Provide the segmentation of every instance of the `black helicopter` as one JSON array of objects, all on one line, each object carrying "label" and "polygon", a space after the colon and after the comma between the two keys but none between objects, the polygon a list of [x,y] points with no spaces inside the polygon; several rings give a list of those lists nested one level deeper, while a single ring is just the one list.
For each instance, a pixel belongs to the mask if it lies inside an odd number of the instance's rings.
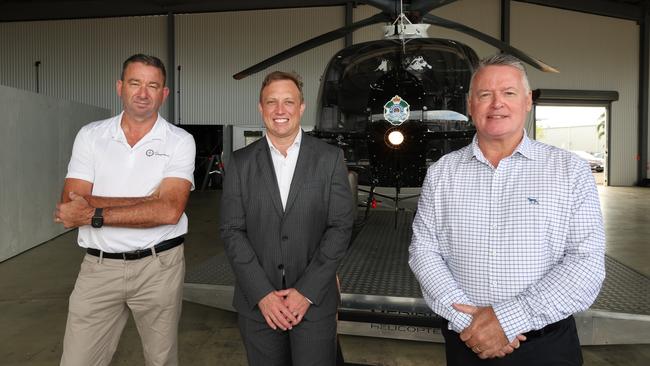
[{"label": "black helicopter", "polygon": [[[366,0],[358,2],[377,7],[381,12],[370,17],[303,42],[234,75],[234,79],[241,79],[286,59],[328,42],[338,39],[360,28],[379,23],[390,23],[385,28],[386,39],[356,44],[342,49],[331,59],[322,78],[316,126],[311,134],[339,146],[344,150],[349,170],[358,173],[358,184],[370,186],[366,210],[375,204],[375,195],[394,200],[396,213],[399,208],[400,189],[404,187],[421,187],[428,165],[447,153],[467,145],[476,131],[466,116],[467,94],[471,75],[478,61],[477,55],[470,47],[452,40],[426,38],[428,25],[435,25],[466,33],[516,57],[542,71],[557,72],[554,68],[493,37],[458,23],[429,14],[432,10],[457,0],[419,1]],[[375,192],[375,187],[395,187],[395,196],[386,196]]]}]

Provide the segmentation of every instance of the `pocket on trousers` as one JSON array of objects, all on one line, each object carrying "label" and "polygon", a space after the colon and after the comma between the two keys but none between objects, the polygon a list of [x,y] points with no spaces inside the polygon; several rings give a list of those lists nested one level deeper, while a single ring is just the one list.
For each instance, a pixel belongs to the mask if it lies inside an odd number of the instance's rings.
[{"label": "pocket on trousers", "polygon": [[79,274],[91,274],[95,272],[96,272],[96,268],[98,264],[98,257],[93,256],[89,254],[86,254],[83,259],[80,265],[80,269]]},{"label": "pocket on trousers", "polygon": [[179,264],[183,263],[184,258],[184,254],[183,245],[180,245],[179,247],[171,249],[156,255],[159,263],[161,267],[166,268],[174,267]]}]

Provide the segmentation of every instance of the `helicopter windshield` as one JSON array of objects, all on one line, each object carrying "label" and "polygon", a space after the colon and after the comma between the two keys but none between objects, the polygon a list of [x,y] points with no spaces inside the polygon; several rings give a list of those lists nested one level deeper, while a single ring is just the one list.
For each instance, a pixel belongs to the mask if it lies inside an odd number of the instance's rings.
[{"label": "helicopter windshield", "polygon": [[448,123],[466,123],[466,95],[472,71],[477,61],[477,55],[468,47],[455,41],[423,38],[410,40],[404,45],[400,42],[391,40],[373,41],[347,47],[334,56],[327,68],[320,92],[320,114],[316,129],[327,131],[363,131],[368,123],[384,121],[386,108],[394,99],[408,107],[409,113],[406,119],[424,122],[444,121]]}]

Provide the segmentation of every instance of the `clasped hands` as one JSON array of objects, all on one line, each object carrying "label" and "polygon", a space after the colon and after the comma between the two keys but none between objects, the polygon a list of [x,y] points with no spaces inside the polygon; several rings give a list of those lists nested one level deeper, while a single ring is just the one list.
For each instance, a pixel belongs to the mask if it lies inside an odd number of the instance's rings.
[{"label": "clasped hands", "polygon": [[499,357],[504,357],[519,348],[521,342],[525,341],[526,337],[520,334],[511,342],[509,342],[496,316],[492,307],[479,307],[462,304],[453,304],[454,309],[461,312],[472,316],[472,323],[460,333],[460,338],[479,358],[483,359]]},{"label": "clasped hands", "polygon": [[289,289],[281,290],[271,292],[261,299],[258,304],[259,308],[267,323],[271,328],[275,330],[279,328],[284,331],[289,330],[301,322],[310,305],[309,300],[294,288]]}]

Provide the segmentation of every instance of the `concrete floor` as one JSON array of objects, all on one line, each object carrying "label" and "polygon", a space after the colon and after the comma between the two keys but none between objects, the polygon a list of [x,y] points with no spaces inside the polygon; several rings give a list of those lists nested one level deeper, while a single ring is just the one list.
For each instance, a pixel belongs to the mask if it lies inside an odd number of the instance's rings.
[{"label": "concrete floor", "polygon": [[[0,264],[0,365],[57,365],[60,357],[67,312],[67,299],[73,287],[83,253],[76,245],[76,231],[72,231]],[[650,277],[650,189],[636,188],[600,187],[600,191],[605,214],[609,255]],[[185,302],[180,325],[180,365],[246,365],[245,356],[236,325],[236,314]],[[444,365],[444,346],[439,344],[348,336],[341,336],[341,344],[346,361],[376,365]],[[188,267],[200,263],[206,258],[222,252],[217,229],[219,191],[192,193],[187,212],[190,220],[190,230],[186,242],[186,259]],[[583,346],[585,365],[616,365],[645,366],[650,364],[650,345]],[[136,328],[131,320],[126,327],[112,365],[143,365],[142,350]]]}]

